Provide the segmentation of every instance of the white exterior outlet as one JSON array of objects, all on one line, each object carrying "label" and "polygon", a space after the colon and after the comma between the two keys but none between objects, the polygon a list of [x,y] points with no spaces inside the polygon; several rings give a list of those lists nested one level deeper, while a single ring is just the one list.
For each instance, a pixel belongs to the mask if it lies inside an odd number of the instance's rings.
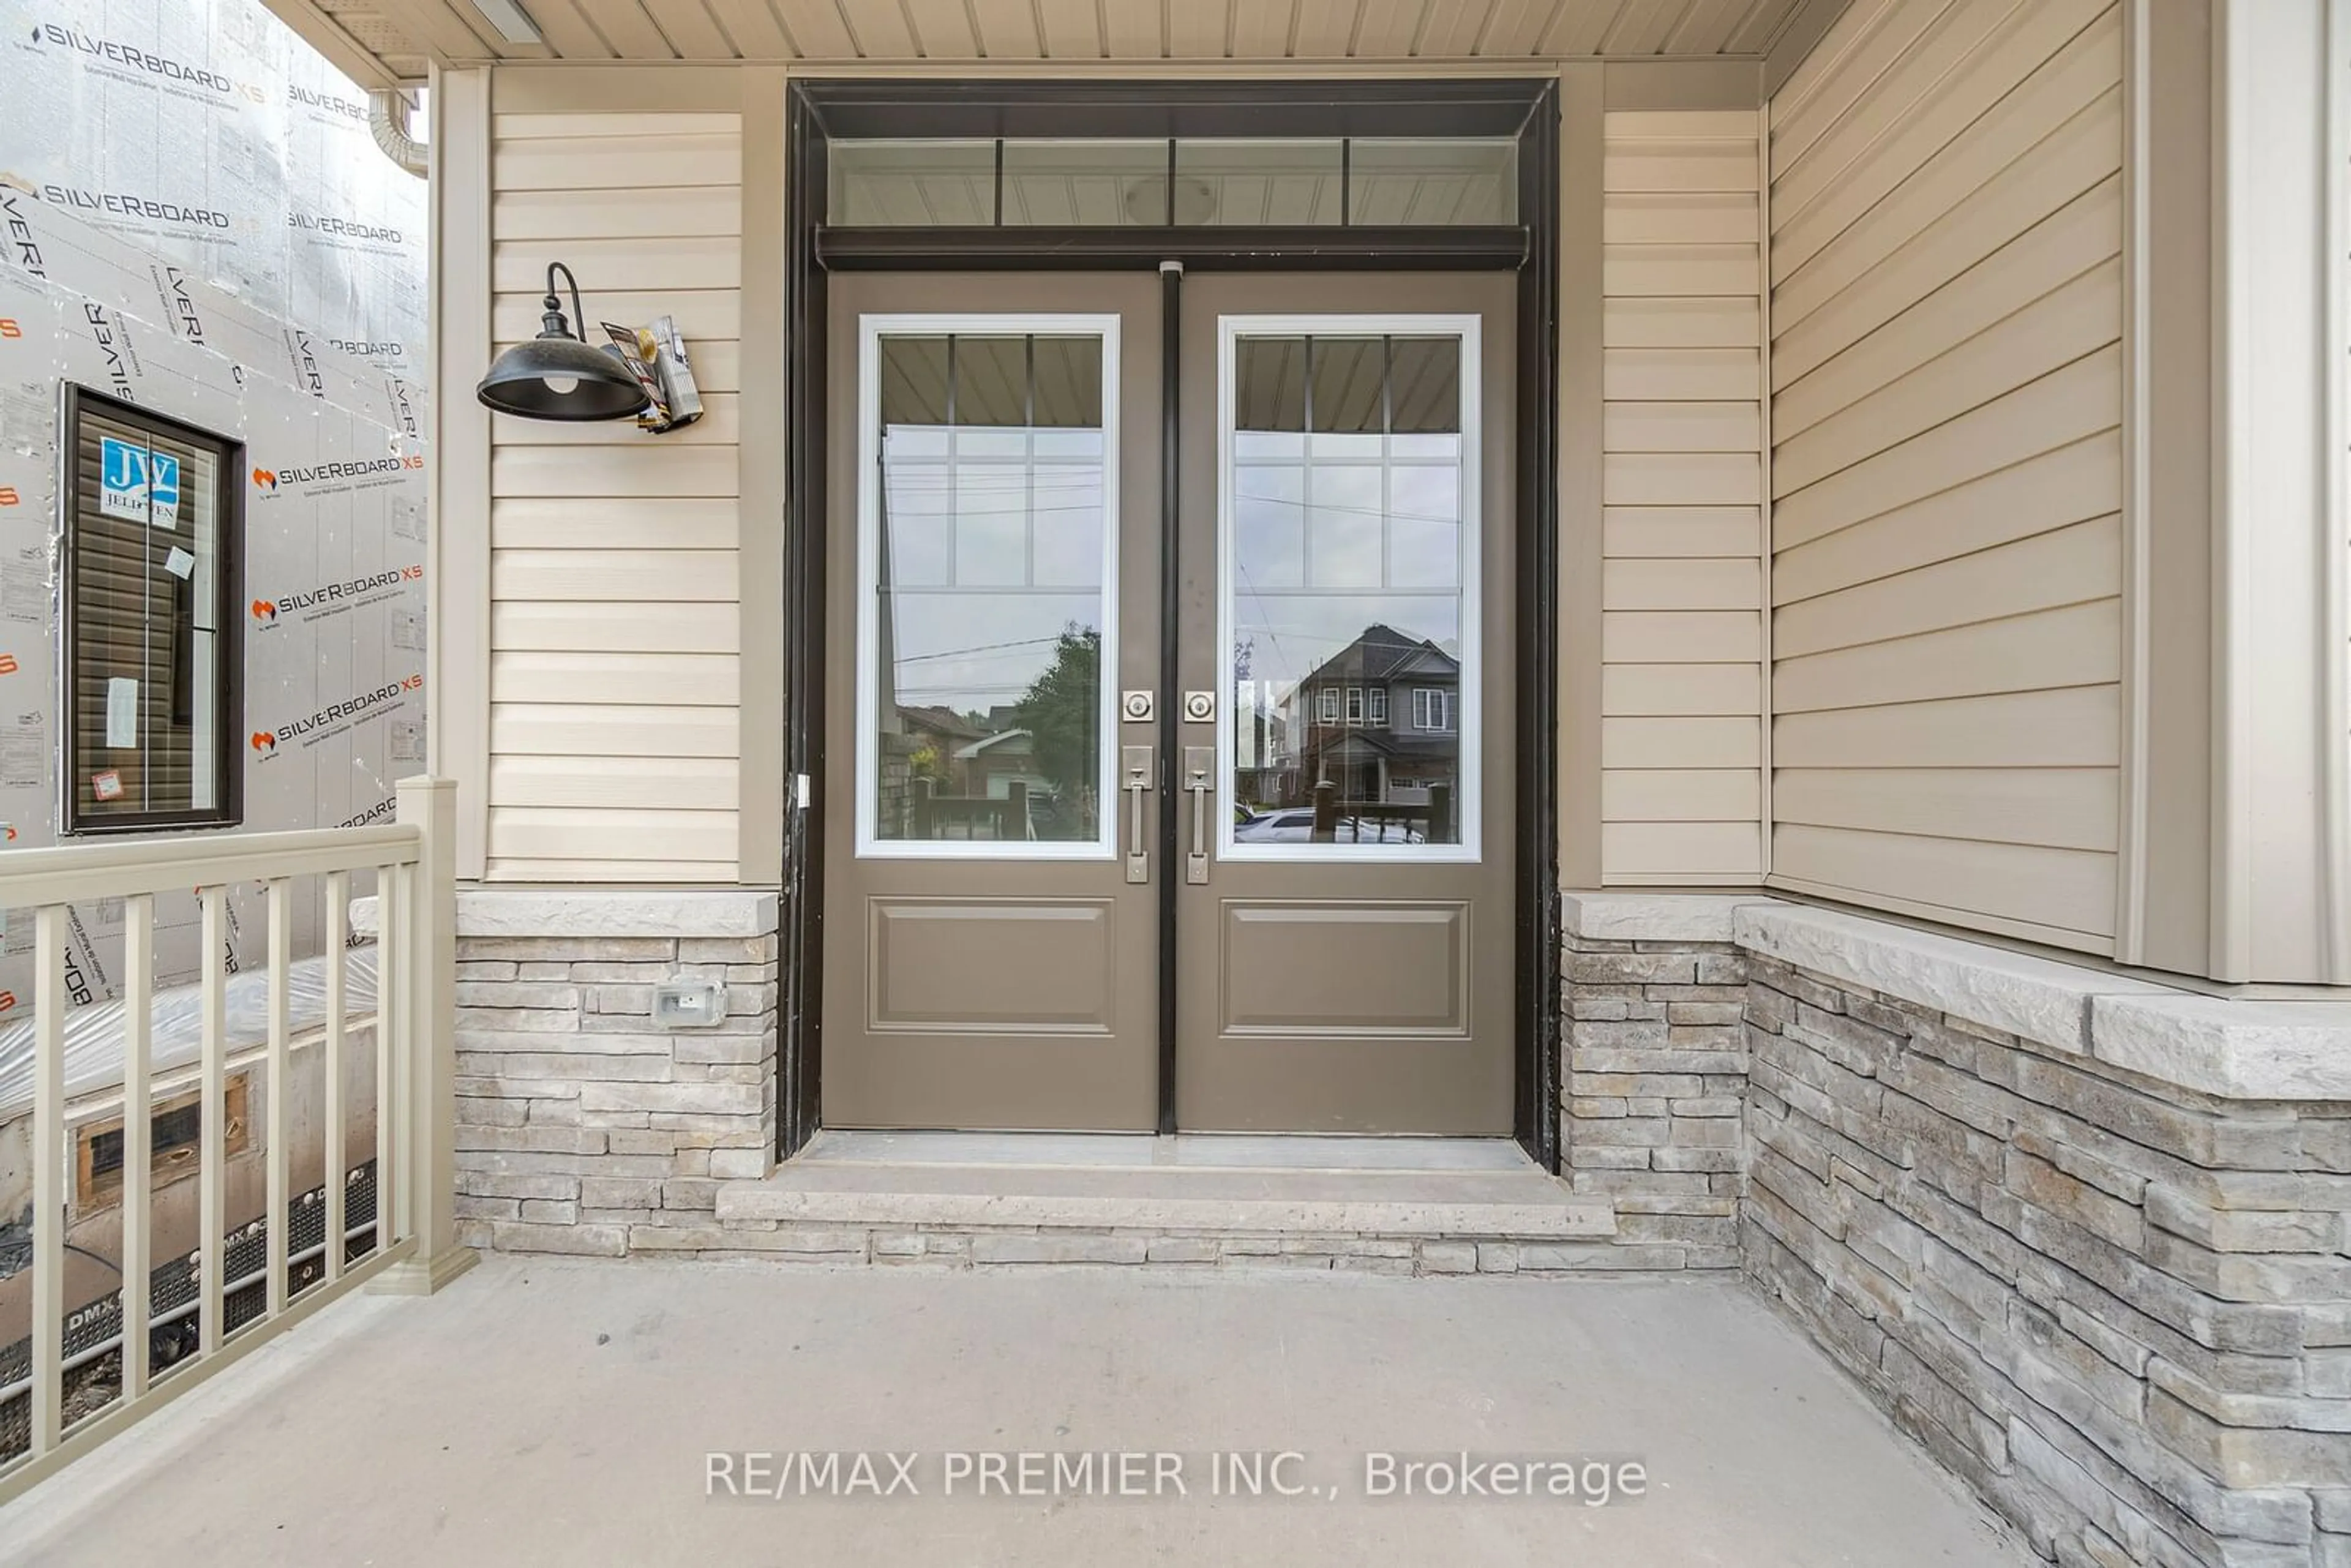
[{"label": "white exterior outlet", "polygon": [[655,1027],[666,1030],[705,1028],[716,1025],[726,1015],[726,987],[722,982],[705,979],[683,979],[657,983],[653,989],[652,1016]]}]

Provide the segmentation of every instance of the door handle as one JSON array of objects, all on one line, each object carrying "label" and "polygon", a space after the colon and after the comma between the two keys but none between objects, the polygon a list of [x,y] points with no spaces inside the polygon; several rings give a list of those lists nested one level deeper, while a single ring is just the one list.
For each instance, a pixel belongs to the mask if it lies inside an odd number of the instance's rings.
[{"label": "door handle", "polygon": [[1149,858],[1144,833],[1144,796],[1150,790],[1153,768],[1153,748],[1148,745],[1129,745],[1122,747],[1123,787],[1128,801],[1128,841],[1126,856],[1126,881],[1131,883],[1144,883],[1149,882]]},{"label": "door handle", "polygon": [[1216,753],[1212,746],[1192,746],[1185,747],[1185,788],[1191,797],[1191,840],[1186,878],[1188,884],[1206,884],[1208,881],[1208,854],[1207,838],[1207,814]]}]

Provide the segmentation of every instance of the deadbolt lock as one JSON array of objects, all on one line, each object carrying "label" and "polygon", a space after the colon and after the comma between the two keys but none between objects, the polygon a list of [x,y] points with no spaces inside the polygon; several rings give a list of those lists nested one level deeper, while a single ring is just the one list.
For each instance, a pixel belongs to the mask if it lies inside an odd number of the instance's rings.
[{"label": "deadbolt lock", "polygon": [[1153,717],[1155,704],[1153,692],[1147,688],[1124,691],[1122,697],[1122,713],[1124,719],[1131,722],[1147,722]]},{"label": "deadbolt lock", "polygon": [[1216,714],[1216,700],[1213,691],[1194,690],[1185,693],[1183,704],[1183,716],[1186,721],[1199,723],[1213,721]]}]

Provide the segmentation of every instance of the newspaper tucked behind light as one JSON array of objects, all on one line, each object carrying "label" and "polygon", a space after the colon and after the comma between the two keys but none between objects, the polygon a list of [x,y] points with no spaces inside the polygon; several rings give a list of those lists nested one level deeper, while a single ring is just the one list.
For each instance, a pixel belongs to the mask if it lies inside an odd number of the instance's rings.
[{"label": "newspaper tucked behind light", "polygon": [[601,324],[611,344],[652,401],[636,418],[640,429],[656,433],[682,427],[700,418],[704,411],[684,342],[672,317],[664,315],[648,327],[632,329],[608,322]]},{"label": "newspaper tucked behind light", "polygon": [[651,339],[657,352],[653,362],[664,389],[673,426],[687,424],[700,418],[704,410],[682,335],[678,331],[671,316],[663,315],[640,335]]}]

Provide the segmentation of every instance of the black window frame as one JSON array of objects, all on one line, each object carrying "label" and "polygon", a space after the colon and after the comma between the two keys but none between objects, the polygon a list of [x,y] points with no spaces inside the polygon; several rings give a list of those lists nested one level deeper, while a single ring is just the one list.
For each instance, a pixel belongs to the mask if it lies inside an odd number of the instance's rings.
[{"label": "black window frame", "polygon": [[[57,486],[59,604],[56,664],[57,796],[61,836],[91,837],[166,830],[230,829],[243,826],[245,621],[243,617],[246,447],[243,441],[71,382],[61,385]],[[214,515],[218,522],[214,734],[215,807],[202,810],[146,811],[88,817],[81,807],[78,782],[83,769],[76,750],[83,706],[76,669],[80,430],[87,413],[213,454],[215,460]]]}]

